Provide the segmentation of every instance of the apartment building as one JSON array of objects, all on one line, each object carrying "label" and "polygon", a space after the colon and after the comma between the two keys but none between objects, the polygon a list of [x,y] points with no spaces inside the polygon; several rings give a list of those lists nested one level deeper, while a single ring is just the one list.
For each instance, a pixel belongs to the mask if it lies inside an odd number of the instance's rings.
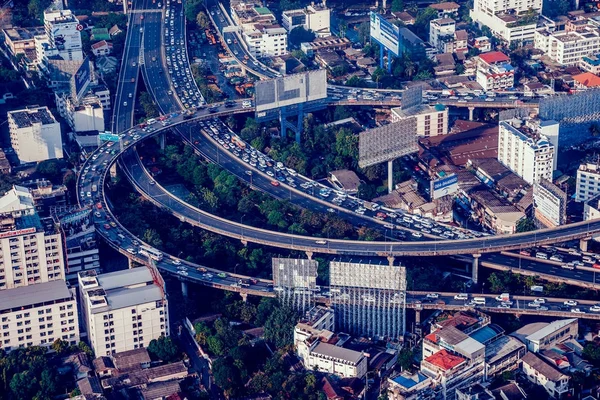
[{"label": "apartment building", "polygon": [[392,123],[401,121],[407,118],[414,117],[416,118],[417,126],[417,135],[422,136],[431,136],[444,135],[448,133],[448,109],[444,106],[440,104],[433,106],[422,104],[417,106],[406,109],[399,107],[391,109],[391,117]]},{"label": "apartment building", "polygon": [[152,270],[145,267],[131,269],[104,274],[97,274],[95,270],[80,272],[78,278],[82,316],[86,328],[88,340],[96,355],[106,355],[139,348],[147,347],[151,340],[169,335],[168,314],[168,304],[164,289],[164,284],[157,270]]},{"label": "apartment building", "polygon": [[498,160],[531,185],[543,179],[552,181],[553,173],[556,167],[558,145],[558,123],[551,121],[542,121],[535,119],[514,119],[501,121],[499,125],[498,148]]},{"label": "apartment building", "polygon": [[450,18],[438,18],[430,21],[429,39],[429,43],[436,49],[441,53],[445,53],[445,44],[448,39],[453,38],[454,34],[456,30],[456,23],[454,19]]},{"label": "apartment building", "polygon": [[489,52],[479,55],[478,59],[476,77],[477,83],[479,83],[485,91],[505,90],[514,87],[514,69],[510,63],[510,58],[501,52],[495,51],[493,52]]},{"label": "apartment building", "polygon": [[[97,131],[101,132],[105,130],[105,126],[104,109],[110,110],[110,98],[108,89],[103,87],[97,94],[91,92],[80,100],[72,96],[70,91],[66,90],[57,90],[54,92],[55,96],[55,101],[60,115],[66,120],[73,132],[84,132]],[[108,103],[108,107],[104,106]]]},{"label": "apartment building", "polygon": [[541,179],[538,183],[534,184],[533,196],[534,202],[534,217],[536,222],[540,227],[547,228],[554,228],[566,223],[566,218],[567,194],[551,182],[545,179]]},{"label": "apartment building", "polygon": [[580,202],[584,202],[600,194],[600,160],[593,162],[588,162],[579,166],[576,178],[576,184],[575,201]]},{"label": "apartment building", "polygon": [[569,383],[570,377],[562,373],[533,353],[528,352],[521,360],[521,368],[528,380],[534,384],[542,386],[551,398],[559,399],[566,395],[569,391]]},{"label": "apartment building", "polygon": [[574,318],[567,318],[569,319],[556,320],[549,323],[534,323],[523,326],[513,333],[511,335],[522,341],[527,346],[528,352],[537,353],[546,349],[550,349],[559,343],[572,339],[578,338],[578,319]]},{"label": "apartment building", "polygon": [[243,36],[247,49],[253,56],[257,58],[283,55],[287,54],[287,33],[285,29],[278,25],[264,25],[256,24],[250,29],[244,30]]},{"label": "apartment building", "polygon": [[17,27],[1,29],[4,35],[4,42],[11,55],[15,57],[20,54],[30,57],[35,57],[35,36],[42,35],[45,33],[44,27],[29,27],[27,28]]},{"label": "apartment building", "polygon": [[594,56],[600,52],[600,34],[597,28],[588,27],[584,30],[579,32],[575,31],[558,31],[540,30],[535,33],[534,47],[542,51],[551,59],[557,63],[566,66],[579,66],[585,56]]},{"label": "apartment building", "polygon": [[600,75],[600,58],[598,54],[594,55],[588,55],[582,57],[578,67],[584,71],[589,72],[597,76]]},{"label": "apartment building", "polygon": [[37,59],[44,60],[57,56],[64,60],[84,60],[79,22],[75,15],[69,10],[54,10],[50,9],[44,12],[44,20],[45,34],[47,41],[40,37],[40,45],[35,48],[40,52]]},{"label": "apartment building", "polygon": [[274,14],[267,8],[262,6],[259,1],[230,1],[230,14],[235,24],[244,30],[251,29],[254,24],[259,24],[268,25],[276,23],[277,20]]},{"label": "apartment building", "polygon": [[57,280],[13,289],[0,291],[0,348],[7,352],[19,348],[34,346],[50,347],[55,340],[60,339],[64,340],[71,345],[76,345],[79,341],[79,327],[77,313],[77,306],[75,293],[68,288],[66,282],[62,280]]},{"label": "apartment building", "polygon": [[61,236],[52,225],[43,225],[35,210],[33,198],[28,189],[19,186],[15,186],[0,198],[0,215],[2,216],[0,224],[0,290],[9,289],[57,280],[65,280],[65,271]]},{"label": "apartment building", "polygon": [[8,112],[8,121],[11,143],[12,148],[18,156],[21,163],[38,162],[51,159],[59,159],[63,157],[61,130],[60,125],[55,119],[48,107],[36,107],[11,111]]},{"label": "apartment building", "polygon": [[516,42],[533,41],[537,25],[537,17],[541,11],[542,7],[542,0],[509,0],[501,2],[493,0],[475,0],[470,15],[474,22],[481,26],[484,25],[488,27],[494,35],[499,37],[508,42],[518,41]]},{"label": "apartment building", "polygon": [[306,30],[311,31],[319,37],[331,36],[330,23],[331,18],[330,11],[324,4],[316,5],[314,3],[302,9],[284,11],[282,14],[282,26],[289,32],[298,27],[302,27]]}]

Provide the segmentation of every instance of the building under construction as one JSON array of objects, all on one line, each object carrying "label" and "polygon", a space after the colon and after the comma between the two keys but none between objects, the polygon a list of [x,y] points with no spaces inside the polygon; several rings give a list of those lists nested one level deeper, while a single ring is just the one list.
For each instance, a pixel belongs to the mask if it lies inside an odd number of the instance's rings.
[{"label": "building under construction", "polygon": [[272,261],[274,290],[281,304],[302,312],[309,310],[315,305],[315,296],[317,289],[316,283],[318,263],[314,260],[304,259],[282,258],[273,258]]},{"label": "building under construction", "polygon": [[336,325],[336,330],[346,332],[354,335],[393,340],[403,335],[405,328],[406,280],[406,269],[401,266],[394,266],[358,261],[360,262],[331,261],[330,266],[330,282],[331,304],[335,311]]}]

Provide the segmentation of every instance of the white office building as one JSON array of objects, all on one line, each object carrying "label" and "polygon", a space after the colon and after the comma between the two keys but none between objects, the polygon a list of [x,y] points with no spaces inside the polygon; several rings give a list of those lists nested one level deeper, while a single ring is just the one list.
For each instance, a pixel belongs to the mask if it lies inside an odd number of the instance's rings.
[{"label": "white office building", "polygon": [[65,279],[65,271],[60,232],[55,231],[53,226],[43,226],[36,212],[32,195],[27,188],[15,186],[0,198],[0,213],[1,217],[0,228],[0,290],[16,288],[41,283]]},{"label": "white office building", "polygon": [[456,30],[456,24],[453,18],[438,18],[430,21],[429,42],[438,52],[445,53],[445,45],[446,41],[454,39],[454,34]]},{"label": "white office building", "polygon": [[565,66],[579,66],[584,56],[594,56],[600,52],[600,34],[597,28],[589,28],[581,32],[571,31],[561,31],[551,32],[544,30],[536,32],[535,36],[534,47],[544,52],[549,58],[558,63]]},{"label": "white office building", "polygon": [[501,121],[499,125],[498,150],[498,160],[531,185],[543,179],[552,180],[554,170],[556,165],[557,151],[558,135],[558,123],[554,122],[542,121],[535,119],[514,119]]},{"label": "white office building", "polygon": [[49,46],[43,51],[46,58],[57,55],[66,60],[83,60],[82,42],[78,20],[70,10],[48,10],[44,12],[44,24],[47,36],[49,40]]},{"label": "white office building", "polygon": [[55,91],[55,101],[60,115],[66,120],[73,132],[88,132],[95,131],[102,132],[106,129],[104,114],[104,108],[103,101],[106,102],[105,91],[100,91],[101,97],[91,92],[80,100],[78,101],[67,91]]},{"label": "white office building", "polygon": [[566,223],[566,216],[567,194],[551,182],[542,178],[539,182],[534,184],[533,191],[533,196],[534,216],[537,224],[544,228],[554,228]]},{"label": "white office building", "polygon": [[0,348],[8,352],[15,349],[33,346],[39,346],[50,347],[55,340],[61,339],[75,346],[79,341],[79,329],[76,298],[75,293],[68,288],[66,282],[62,280],[58,280],[9,290],[0,291]]},{"label": "white office building", "polygon": [[59,159],[63,157],[61,132],[60,124],[55,119],[47,107],[37,107],[33,108],[11,111],[8,112],[8,121],[12,148],[18,156],[21,163],[38,162],[51,159]]},{"label": "white office building", "polygon": [[441,104],[437,104],[434,106],[423,104],[406,109],[402,109],[401,107],[393,108],[392,107],[391,114],[392,123],[398,122],[407,118],[414,117],[416,118],[417,126],[417,136],[431,136],[444,135],[448,133],[448,108]]},{"label": "white office building", "polygon": [[164,284],[157,270],[152,271],[148,268],[142,267],[98,275],[94,270],[79,272],[79,285],[82,319],[85,323],[89,343],[97,356],[116,353],[148,346],[151,340],[169,335],[167,300],[164,290]]},{"label": "white office building", "polygon": [[256,58],[278,56],[287,54],[287,31],[279,25],[271,25],[267,26],[256,24],[250,29],[244,30],[243,35],[248,51]]},{"label": "white office building", "polygon": [[282,12],[282,26],[289,32],[298,27],[302,27],[306,30],[311,31],[319,37],[331,36],[330,23],[331,20],[330,11],[325,5],[315,5],[314,3],[302,9],[290,10]]},{"label": "white office building", "polygon": [[501,2],[493,0],[475,0],[470,15],[474,22],[481,26],[482,25],[488,26],[493,34],[508,42],[514,42],[533,41],[537,25],[537,15],[541,12],[542,6],[542,0],[509,0]]},{"label": "white office building", "polygon": [[577,172],[576,183],[576,195],[575,200],[578,202],[584,202],[600,194],[600,161],[595,162],[590,162],[580,165]]}]

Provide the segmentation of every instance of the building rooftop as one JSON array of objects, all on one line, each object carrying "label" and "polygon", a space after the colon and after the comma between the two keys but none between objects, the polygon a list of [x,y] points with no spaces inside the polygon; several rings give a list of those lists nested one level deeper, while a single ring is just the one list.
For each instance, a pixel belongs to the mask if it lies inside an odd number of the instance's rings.
[{"label": "building rooftop", "polygon": [[479,55],[480,59],[488,64],[490,64],[505,63],[510,62],[510,58],[503,53],[498,51],[492,51],[490,52],[484,53]]},{"label": "building rooftop", "polygon": [[444,25],[455,24],[455,20],[451,18],[439,18],[431,21],[433,23],[439,25]]},{"label": "building rooftop", "polygon": [[154,280],[148,268],[140,267],[141,268],[136,268],[107,273],[98,275],[97,278],[99,284],[104,290],[108,290],[146,283]]},{"label": "building rooftop", "polygon": [[57,123],[50,111],[47,107],[38,107],[34,108],[21,110],[9,111],[8,114],[13,120],[17,128],[24,128],[33,126],[35,124],[40,124],[44,125]]},{"label": "building rooftop", "polygon": [[330,173],[335,180],[337,180],[344,190],[351,191],[357,191],[361,181],[357,174],[353,171],[349,170],[337,170]]},{"label": "building rooftop", "polygon": [[33,212],[34,207],[34,201],[29,189],[22,186],[14,185],[12,189],[5,193],[4,196],[0,197],[0,214],[14,213],[16,212],[21,213],[29,211]]},{"label": "building rooftop", "polygon": [[553,321],[545,326],[528,335],[526,338],[529,341],[537,341],[541,340],[554,332],[567,326],[572,323],[578,320],[574,318],[569,318],[571,319],[566,319]]},{"label": "building rooftop", "polygon": [[65,281],[61,280],[47,282],[15,288],[10,290],[4,290],[0,291],[0,311],[7,311],[13,309],[17,309],[29,305],[41,303],[50,303],[58,300],[62,300],[66,299],[70,300],[74,297],[68,289]]},{"label": "building rooftop", "polygon": [[148,351],[144,347],[139,349],[135,349],[113,354],[114,366],[122,372],[125,371],[129,371],[135,369],[141,369],[143,364],[149,364],[151,361]]},{"label": "building rooftop", "polygon": [[426,358],[425,361],[436,366],[441,369],[445,370],[449,370],[457,366],[466,361],[465,358],[449,353],[447,350],[443,349],[436,353]]},{"label": "building rooftop", "polygon": [[573,78],[577,83],[586,87],[596,87],[600,86],[600,77],[590,72],[585,72],[585,73],[574,75]]},{"label": "building rooftop", "polygon": [[527,364],[539,373],[545,377],[549,380],[555,382],[568,377],[550,365],[545,362],[536,355],[528,351],[521,359],[522,362]]},{"label": "building rooftop", "polygon": [[490,324],[475,331],[470,334],[470,337],[474,339],[483,344],[486,344],[505,332],[500,326],[494,324]]},{"label": "building rooftop", "polygon": [[501,336],[501,337],[487,344],[486,343],[485,355],[487,362],[491,364],[503,358],[507,355],[515,351],[520,348],[525,349],[525,345],[515,338],[511,336]]},{"label": "building rooftop", "polygon": [[412,375],[404,372],[399,375],[391,379],[398,384],[404,388],[409,389],[429,379],[428,377],[418,372]]},{"label": "building rooftop", "polygon": [[44,34],[45,32],[44,27],[28,27],[26,28],[18,27],[9,28],[3,29],[4,34],[12,41],[29,40],[33,39],[35,36]]},{"label": "building rooftop", "polygon": [[[163,296],[161,288],[155,285],[148,285],[146,286],[128,289],[118,289],[107,292],[106,297],[109,309],[119,309],[141,304],[163,300]],[[93,309],[92,312],[103,312],[107,310],[106,308],[99,308],[97,309]]]},{"label": "building rooftop", "polygon": [[363,353],[348,349],[326,343],[320,343],[313,349],[312,353],[321,355],[327,357],[346,361],[351,363],[356,364],[364,357]]},{"label": "building rooftop", "polygon": [[450,345],[456,345],[460,343],[469,338],[467,335],[453,326],[448,326],[434,332],[433,335],[436,335],[436,342],[441,340]]},{"label": "building rooftop", "polygon": [[433,4],[429,6],[429,7],[439,11],[451,11],[458,10],[460,6],[456,3],[454,2],[443,2],[441,3]]}]

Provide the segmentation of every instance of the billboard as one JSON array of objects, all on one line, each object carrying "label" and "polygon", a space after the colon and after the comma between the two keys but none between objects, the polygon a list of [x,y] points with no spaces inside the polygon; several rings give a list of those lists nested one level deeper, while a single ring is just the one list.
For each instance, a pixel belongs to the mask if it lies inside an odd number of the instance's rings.
[{"label": "billboard", "polygon": [[405,110],[422,104],[423,92],[423,85],[417,83],[417,85],[409,87],[402,93],[401,102],[401,109]]},{"label": "billboard", "polygon": [[377,13],[371,11],[370,16],[370,37],[378,43],[397,56],[400,56],[400,31],[399,27],[385,20],[384,17]]},{"label": "billboard", "polygon": [[80,100],[86,92],[91,80],[91,69],[90,62],[88,58],[86,58],[72,78],[73,82],[72,87],[72,95],[74,95],[77,100]]},{"label": "billboard", "polygon": [[455,174],[451,174],[441,178],[437,179],[430,182],[430,190],[432,200],[438,199],[444,196],[452,194],[458,191],[458,176]]},{"label": "billboard", "polygon": [[359,138],[359,166],[362,168],[373,165],[392,160],[418,151],[417,136],[417,126],[415,117],[411,117],[384,126],[369,130],[360,133]]},{"label": "billboard", "polygon": [[327,95],[327,83],[326,70],[322,69],[277,78],[270,80],[256,82],[255,87],[255,102],[257,114],[264,111],[311,101],[326,99]]},{"label": "billboard", "polygon": [[102,141],[108,141],[115,142],[119,142],[120,138],[120,135],[109,133],[111,132],[105,132],[103,133],[99,133],[99,139]]}]

